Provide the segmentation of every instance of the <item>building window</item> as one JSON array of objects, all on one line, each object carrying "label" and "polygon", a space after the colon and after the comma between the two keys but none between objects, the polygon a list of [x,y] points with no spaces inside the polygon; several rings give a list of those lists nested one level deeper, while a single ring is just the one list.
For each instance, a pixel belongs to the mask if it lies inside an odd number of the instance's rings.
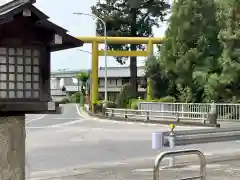
[{"label": "building window", "polygon": [[125,79],[125,77],[122,81],[122,85],[127,84],[129,83],[129,79]]},{"label": "building window", "polygon": [[40,67],[40,52],[38,49],[26,48],[10,48],[0,47],[0,98],[16,98],[20,99],[25,98],[29,98],[40,99],[40,89],[39,91],[40,83],[39,71]]},{"label": "building window", "polygon": [[117,79],[117,87],[121,87],[122,85],[122,80],[121,79]]},{"label": "building window", "polygon": [[110,81],[110,85],[116,86],[117,84],[117,83],[115,79],[111,79]]}]

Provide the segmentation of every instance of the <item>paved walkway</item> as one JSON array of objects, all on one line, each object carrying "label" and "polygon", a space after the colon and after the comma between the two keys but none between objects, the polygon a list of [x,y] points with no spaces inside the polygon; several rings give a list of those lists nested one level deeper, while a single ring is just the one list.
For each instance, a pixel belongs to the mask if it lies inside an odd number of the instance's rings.
[{"label": "paved walkway", "polygon": [[[64,177],[53,178],[50,180],[97,180],[101,179],[108,180],[153,180],[152,168],[148,167],[140,166],[138,168],[134,167],[124,167],[119,166],[117,167],[92,169],[91,171],[86,172],[82,172],[78,174],[73,175]],[[209,164],[207,166],[207,180],[240,180],[240,160],[235,160],[237,161],[224,162]],[[190,165],[192,166],[181,167],[183,168],[164,169],[160,170],[160,179],[167,180],[178,180],[180,179],[199,175],[199,165]]]},{"label": "paved walkway", "polygon": [[[35,117],[28,116],[26,126],[27,131],[26,156],[27,170],[26,174],[29,180],[117,180],[147,180],[152,179],[152,174],[151,169],[153,166],[153,161],[157,154],[156,150],[151,150],[151,136],[152,132],[169,130],[169,126],[139,123],[111,121],[112,120],[101,120],[90,117],[86,115],[81,115],[74,104],[66,104],[62,115],[50,115]],[[236,141],[228,142],[200,144],[179,147],[179,149],[199,149],[209,158],[215,157],[223,159],[223,156],[228,156],[224,159],[229,159],[230,156],[234,157],[234,160],[238,158],[236,154],[240,152],[240,143]],[[214,180],[219,179],[224,180],[224,175],[229,180],[239,180],[240,178],[233,172],[239,172],[240,159],[239,162],[217,163],[208,166],[209,176],[209,180]],[[164,180],[172,179],[179,176],[178,169],[172,170],[164,170],[163,175]],[[186,171],[185,175],[190,175],[198,170],[196,166],[186,167],[181,171]],[[185,127],[177,126],[177,130],[191,129],[196,127]],[[190,157],[184,157],[184,161],[192,162]],[[169,149],[164,147],[163,151]]]}]

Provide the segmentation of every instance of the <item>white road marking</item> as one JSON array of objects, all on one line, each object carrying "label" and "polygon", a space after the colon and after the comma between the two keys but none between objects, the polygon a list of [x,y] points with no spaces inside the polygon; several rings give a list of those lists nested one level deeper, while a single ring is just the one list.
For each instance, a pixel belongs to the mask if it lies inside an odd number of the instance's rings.
[{"label": "white road marking", "polygon": [[[76,103],[76,108],[79,116],[82,117],[86,118],[90,120],[97,120],[99,122],[103,122],[117,124],[127,124],[131,125],[129,124],[133,125],[137,123],[131,122],[127,122],[112,120],[111,119],[109,120],[106,119],[106,120],[98,118],[93,117],[84,112],[81,111],[80,113],[80,111],[77,104]],[[140,123],[138,124],[152,126],[157,126],[157,124],[150,124],[144,123]],[[166,127],[165,126],[167,127],[167,125],[162,125],[162,126]]]},{"label": "white road marking", "polygon": [[77,112],[80,117],[82,117],[82,114],[81,114],[77,103],[76,106]]},{"label": "white road marking", "polygon": [[39,127],[31,126],[33,127],[29,126],[31,127],[26,127],[26,129],[44,129],[48,127]]},{"label": "white road marking", "polygon": [[84,120],[79,120],[78,118],[78,120],[67,122],[57,124],[53,125],[46,126],[49,127],[61,127],[74,124],[78,123],[83,121]]},{"label": "white road marking", "polygon": [[[66,122],[57,124],[44,126],[36,127],[29,126],[25,128],[32,129],[37,129],[52,128],[57,128],[69,125],[75,124],[84,121],[79,119],[80,118],[51,118],[47,120],[63,120],[61,119],[70,120],[76,120],[74,121]],[[34,119],[33,119],[26,121],[26,124],[29,123],[33,121],[39,120],[45,117],[48,114],[44,114],[44,115],[38,118]],[[80,117],[80,113],[79,110],[77,106],[77,105],[76,103],[77,112]]]},{"label": "white road marking", "polygon": [[137,169],[131,170],[134,172],[152,172],[154,170],[151,168],[146,168],[144,169]]},{"label": "white road marking", "polygon": [[25,124],[35,121],[39,120],[45,117],[47,114],[45,114],[37,118],[29,120],[26,121]]},{"label": "white road marking", "polygon": [[48,120],[79,120],[79,118],[48,118]]}]

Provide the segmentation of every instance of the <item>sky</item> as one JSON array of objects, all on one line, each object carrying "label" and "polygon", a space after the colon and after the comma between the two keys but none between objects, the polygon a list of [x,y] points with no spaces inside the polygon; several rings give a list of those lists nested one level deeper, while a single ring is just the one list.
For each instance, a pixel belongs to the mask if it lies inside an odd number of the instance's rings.
[{"label": "sky", "polygon": [[[80,16],[72,14],[75,12],[87,13],[91,14],[91,6],[96,4],[97,0],[44,0],[36,0],[35,6],[51,18],[49,20],[64,28],[68,30],[70,35],[77,36],[95,36],[95,21],[92,17],[83,15]],[[85,44],[81,47],[67,50],[51,53],[51,71],[60,71],[64,69],[70,70],[83,69],[91,69],[91,54],[84,52],[79,51],[79,49],[86,51],[91,51],[91,44]],[[166,24],[162,24],[160,29],[154,28],[154,33],[156,37],[163,37],[166,28]],[[108,57],[108,66],[122,66],[117,63],[113,57]],[[99,57],[99,67],[105,67],[104,57]],[[138,64],[139,66],[144,64],[144,57],[140,57],[142,58],[138,58]],[[0,0],[0,5],[5,3],[12,0]],[[129,61],[128,61],[125,66],[129,65]]]}]

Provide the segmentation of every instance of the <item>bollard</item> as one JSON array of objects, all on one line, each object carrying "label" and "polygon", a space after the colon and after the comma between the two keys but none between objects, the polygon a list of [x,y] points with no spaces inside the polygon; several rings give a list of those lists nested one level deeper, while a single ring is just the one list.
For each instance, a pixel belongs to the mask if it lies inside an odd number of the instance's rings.
[{"label": "bollard", "polygon": [[152,133],[152,149],[156,149],[159,150],[163,148],[164,146],[164,132],[156,132]]},{"label": "bollard", "polygon": [[178,113],[176,116],[176,122],[180,122],[180,118]]},{"label": "bollard", "polygon": [[[175,145],[176,138],[175,131],[174,133],[175,126],[174,124],[170,124],[170,127],[171,131],[170,131],[168,139],[169,143],[169,147],[172,149],[174,149]],[[175,166],[175,157],[173,156],[169,158],[169,167],[172,168]]]},{"label": "bollard", "polygon": [[145,122],[149,121],[149,112],[147,110],[146,114],[146,118]]},{"label": "bollard", "polygon": [[212,102],[210,111],[208,115],[208,120],[210,124],[217,124],[217,107],[215,103],[213,102]]},{"label": "bollard", "polygon": [[125,113],[124,118],[127,119],[128,118],[127,114],[127,110],[125,110]]},{"label": "bollard", "polygon": [[112,108],[111,113],[111,117],[115,116],[114,115],[114,110]]}]

